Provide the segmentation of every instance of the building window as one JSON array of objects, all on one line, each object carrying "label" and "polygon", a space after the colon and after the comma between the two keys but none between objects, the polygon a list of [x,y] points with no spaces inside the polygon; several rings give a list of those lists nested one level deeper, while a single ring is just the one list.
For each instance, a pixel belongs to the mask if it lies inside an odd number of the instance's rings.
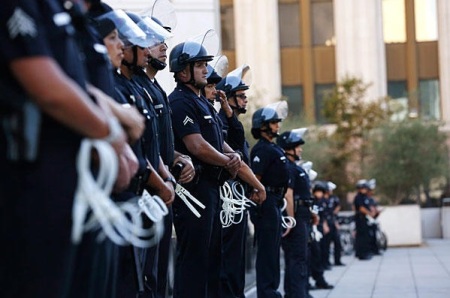
[{"label": "building window", "polygon": [[440,111],[439,80],[419,80],[419,92],[420,108],[420,112],[422,119],[432,120],[436,120],[440,119]]},{"label": "building window", "polygon": [[382,4],[383,22],[383,27],[384,39],[385,43],[402,43],[406,42],[406,27],[405,4],[405,0],[383,0]]},{"label": "building window", "polygon": [[300,22],[299,3],[280,3],[278,11],[279,15],[279,24],[280,46],[283,47],[297,47],[301,45],[300,28]]},{"label": "building window", "polygon": [[427,41],[435,41],[438,39],[437,10],[437,5],[436,0],[414,0],[415,23],[416,39],[418,42]]},{"label": "building window", "polygon": [[407,86],[406,81],[389,81],[387,85],[388,93],[389,96],[394,99],[402,98],[406,98],[407,96]]},{"label": "building window", "polygon": [[282,93],[283,95],[286,99],[288,104],[289,110],[289,114],[295,116],[304,116],[304,110],[303,87],[301,86],[283,86],[282,89]]},{"label": "building window", "polygon": [[335,85],[333,84],[316,84],[315,87],[315,97],[314,101],[315,109],[315,115],[316,123],[320,124],[324,124],[328,122],[325,118],[323,114],[323,108],[324,100],[328,94],[332,92]]},{"label": "building window", "polygon": [[335,45],[334,26],[334,22],[333,1],[318,1],[312,3],[312,29],[313,45],[324,45],[328,46]]},{"label": "building window", "polygon": [[233,6],[224,6],[220,8],[221,16],[221,30],[222,48],[223,50],[227,50],[231,51],[235,50],[235,32],[234,11]]},{"label": "building window", "polygon": [[408,117],[409,109],[407,89],[407,85],[406,81],[388,81],[387,87],[388,91],[388,96],[392,98],[389,103],[390,109],[392,113],[391,120],[395,122],[404,120]]}]

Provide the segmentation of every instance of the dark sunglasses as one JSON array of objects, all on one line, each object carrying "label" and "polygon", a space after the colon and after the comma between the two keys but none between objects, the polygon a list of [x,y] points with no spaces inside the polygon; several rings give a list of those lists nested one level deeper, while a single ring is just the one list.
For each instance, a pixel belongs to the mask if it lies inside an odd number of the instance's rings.
[{"label": "dark sunglasses", "polygon": [[248,98],[247,97],[245,94],[238,94],[240,95],[236,94],[235,97],[238,97],[244,100]]}]

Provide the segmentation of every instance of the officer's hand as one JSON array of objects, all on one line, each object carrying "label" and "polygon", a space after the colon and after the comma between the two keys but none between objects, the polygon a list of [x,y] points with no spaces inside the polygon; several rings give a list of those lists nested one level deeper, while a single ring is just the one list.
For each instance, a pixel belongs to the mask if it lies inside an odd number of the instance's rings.
[{"label": "officer's hand", "polygon": [[166,205],[169,205],[173,203],[175,196],[175,194],[172,182],[168,181],[167,181],[157,187],[155,191],[158,196],[163,200]]},{"label": "officer's hand", "polygon": [[119,107],[121,108],[117,110],[116,116],[119,120],[123,127],[128,137],[129,143],[133,143],[138,140],[141,136],[145,128],[145,122],[144,118],[135,107],[128,105]]},{"label": "officer's hand", "polygon": [[265,201],[266,197],[266,192],[264,187],[262,188],[255,188],[251,194],[249,199],[258,204],[262,204]]},{"label": "officer's hand", "polygon": [[144,118],[137,110],[136,108],[130,106],[129,104],[125,105],[121,105],[109,96],[99,89],[92,85],[87,84],[88,93],[96,98],[98,104],[101,108],[104,111],[108,114],[114,115],[122,126],[126,133],[130,142],[130,143],[134,143],[142,134],[145,127]]},{"label": "officer's hand", "polygon": [[282,233],[282,237],[286,237],[289,233],[291,230],[291,228],[287,228],[283,234]]},{"label": "officer's hand", "polygon": [[217,90],[217,94],[219,95],[220,103],[222,109],[225,113],[227,117],[228,118],[232,117],[233,111],[228,102],[226,96],[225,92],[221,90]]},{"label": "officer's hand", "polygon": [[114,133],[115,135],[113,139],[108,140],[108,142],[112,147],[116,153],[118,157],[124,152],[126,143],[126,136],[122,128],[121,128],[116,132]]},{"label": "officer's hand", "polygon": [[241,166],[241,160],[239,154],[235,153],[226,153],[224,154],[230,158],[230,159],[224,168],[231,174],[232,178],[235,178]]},{"label": "officer's hand", "polygon": [[181,184],[188,183],[192,181],[194,179],[195,175],[195,169],[193,165],[192,161],[190,157],[186,155],[181,155],[177,157],[176,157],[174,161],[174,164],[181,162],[184,166],[180,174],[180,176],[177,182]]}]

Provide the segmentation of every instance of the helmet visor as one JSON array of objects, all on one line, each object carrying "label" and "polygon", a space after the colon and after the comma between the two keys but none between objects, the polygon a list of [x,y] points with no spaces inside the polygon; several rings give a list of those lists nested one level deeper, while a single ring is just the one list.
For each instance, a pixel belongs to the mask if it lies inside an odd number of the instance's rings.
[{"label": "helmet visor", "polygon": [[98,17],[98,21],[107,18],[114,22],[119,33],[124,42],[142,47],[148,47],[148,42],[146,38],[146,35],[143,30],[140,29],[126,14],[123,10],[114,10],[109,12]]},{"label": "helmet visor", "polygon": [[281,101],[274,103],[270,104],[263,109],[262,115],[266,120],[272,119],[276,120],[277,119],[281,121],[281,120],[285,119],[288,113],[288,109],[287,102],[285,101]]},{"label": "helmet visor", "polygon": [[174,36],[173,35],[173,34],[162,27],[157,23],[149,17],[143,17],[141,22],[137,24],[140,29],[143,30],[150,45],[148,46],[151,47],[163,43],[168,39]]},{"label": "helmet visor", "polygon": [[147,2],[148,4],[139,14],[143,16],[151,18],[155,18],[161,22],[163,28],[167,31],[172,31],[176,28],[177,24],[177,20],[174,5],[168,0],[152,0]]},{"label": "helmet visor", "polygon": [[298,142],[303,139],[303,137],[307,130],[307,128],[299,128],[291,130],[288,139],[286,140],[290,142],[288,143],[294,143]]},{"label": "helmet visor", "polygon": [[228,70],[229,62],[227,57],[223,55],[221,55],[213,58],[213,60],[209,63],[208,64],[220,77],[224,77],[226,74]]},{"label": "helmet visor", "polygon": [[249,66],[244,64],[238,68],[237,68],[229,73],[226,77],[225,84],[225,86],[229,86],[230,90],[234,90],[236,88],[241,85],[247,86],[248,87],[251,83],[251,73],[250,68]]},{"label": "helmet visor", "polygon": [[184,43],[183,49],[183,53],[188,55],[188,59],[198,61],[206,60],[207,61],[212,61],[213,57],[217,55],[219,51],[219,40],[217,35],[214,30],[210,29],[205,33],[191,38]]}]

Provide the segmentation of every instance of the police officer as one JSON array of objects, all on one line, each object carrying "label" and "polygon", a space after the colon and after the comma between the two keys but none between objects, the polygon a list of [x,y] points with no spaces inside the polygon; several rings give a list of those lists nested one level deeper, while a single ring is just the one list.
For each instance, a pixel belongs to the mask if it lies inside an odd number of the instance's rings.
[{"label": "police officer", "polygon": [[[136,109],[131,107],[125,108],[118,104],[111,98],[114,94],[112,66],[108,56],[108,51],[102,42],[102,38],[110,34],[117,33],[114,23],[110,21],[109,25],[103,24],[101,32],[94,30],[99,28],[99,24],[91,22],[85,15],[84,7],[73,4],[69,11],[76,25],[77,35],[77,40],[82,50],[86,68],[87,79],[89,83],[87,87],[90,95],[95,97],[96,101],[112,111],[126,128],[130,143],[134,142],[141,135],[144,125],[143,118]],[[79,297],[83,296],[110,297],[115,295],[116,273],[117,256],[117,246],[108,239],[100,242],[97,240],[98,234],[96,230],[85,234],[82,243],[74,247],[74,257],[68,267],[72,272],[72,282],[66,286],[67,297]],[[119,176],[114,190],[117,191],[125,189],[134,173]],[[120,155],[119,159],[123,174],[130,168],[126,155]],[[116,49],[121,48],[124,44],[116,37],[117,44]],[[134,155],[127,144],[129,154]],[[136,135],[136,128],[140,131]],[[67,2],[65,7],[70,7]]]},{"label": "police officer", "polygon": [[341,257],[342,249],[340,240],[339,225],[337,219],[338,214],[341,208],[340,204],[340,200],[338,196],[333,193],[334,189],[336,189],[336,185],[333,182],[329,181],[327,183],[327,191],[326,196],[328,196],[329,207],[331,211],[331,219],[329,223],[330,233],[330,241],[328,245],[333,242],[334,248],[334,266],[345,266],[341,261]]},{"label": "police officer", "polygon": [[358,259],[363,260],[369,260],[373,257],[370,249],[370,232],[366,217],[366,216],[371,214],[370,207],[370,200],[368,196],[369,186],[366,179],[361,179],[356,183],[357,193],[353,202],[355,213],[356,236],[355,239],[355,255]]},{"label": "police officer", "polygon": [[[241,167],[246,172],[240,173],[246,176],[250,173],[245,165],[241,165],[240,156],[236,153],[224,142],[219,120],[214,109],[201,93],[201,89],[207,84],[207,62],[212,60],[213,56],[209,55],[202,44],[192,41],[188,41],[175,46],[169,56],[170,70],[174,75],[177,85],[175,89],[169,96],[172,112],[175,140],[175,149],[181,153],[191,155],[195,166],[199,169],[193,183],[187,184],[186,188],[200,201],[205,205],[205,209],[200,211],[201,218],[197,218],[182,201],[176,200],[173,205],[175,230],[177,234],[177,256],[175,274],[175,282],[174,297],[217,297],[219,293],[219,280],[221,253],[221,227],[219,219],[220,204],[219,193],[219,188],[229,177],[235,177]],[[265,199],[265,193],[263,189],[255,193],[257,202]]]},{"label": "police officer", "polygon": [[[133,76],[148,63],[148,46],[155,43],[154,35],[144,34],[129,16],[122,11],[114,11],[100,17],[100,19],[108,18],[120,24],[119,33],[124,42],[124,55],[119,72],[114,73],[117,89],[119,94],[118,98],[124,98],[131,105],[136,106],[146,120],[146,127],[140,142],[133,147],[141,162],[141,171],[135,176],[129,189],[118,196],[122,201],[137,195],[141,195],[144,189],[148,190],[151,194],[158,194],[168,205],[174,200],[174,183],[172,176],[162,162],[160,154],[160,149],[158,139],[157,116],[152,103],[152,99],[147,90],[136,81]],[[152,277],[151,270],[147,270],[147,260],[152,259],[155,254],[154,249],[120,248],[119,274],[117,288],[118,296],[141,295],[152,297],[156,287],[156,282]],[[134,28],[137,37],[126,36],[130,28]],[[127,24],[125,29],[123,23]]]},{"label": "police officer", "polygon": [[285,297],[308,297],[308,242],[309,238],[308,227],[311,216],[309,208],[312,203],[311,196],[311,187],[309,178],[307,172],[300,166],[296,163],[301,160],[302,146],[305,142],[302,137],[307,129],[304,128],[283,132],[277,139],[277,144],[283,149],[288,160],[290,181],[285,196],[287,203],[287,215],[295,218],[296,224],[293,229],[289,229],[283,234],[282,243],[282,247],[284,251],[285,261],[285,270],[284,283]]},{"label": "police officer", "polygon": [[370,217],[373,218],[372,222],[369,226],[371,243],[370,241],[370,247],[372,254],[376,255],[380,255],[381,253],[379,245],[377,239],[377,235],[379,227],[379,225],[377,224],[375,219],[379,216],[380,213],[377,207],[378,206],[377,202],[373,196],[376,185],[376,183],[375,179],[369,179],[368,182],[369,190],[367,194],[369,198],[370,213]]},{"label": "police officer", "polygon": [[267,107],[256,110],[252,117],[252,127],[251,132],[254,138],[258,141],[251,151],[250,157],[251,161],[251,167],[256,176],[265,187],[267,195],[266,201],[260,206],[251,210],[251,219],[255,226],[256,241],[257,245],[256,267],[257,297],[281,297],[278,288],[280,281],[280,259],[281,225],[281,208],[283,204],[283,200],[287,187],[289,181],[287,160],[282,149],[272,141],[277,138],[282,118],[274,107]]},{"label": "police officer", "polygon": [[[181,183],[188,183],[195,177],[195,171],[191,159],[188,155],[183,155],[174,150],[174,141],[170,107],[166,93],[162,88],[155,77],[158,71],[165,69],[167,65],[166,61],[168,48],[166,42],[173,35],[159,21],[153,17],[140,17],[132,13],[128,13],[136,24],[146,33],[155,37],[155,43],[148,48],[149,52],[148,63],[144,68],[137,70],[133,77],[140,84],[148,91],[153,101],[152,102],[157,117],[158,135],[161,157],[165,167],[170,168],[177,164],[181,164],[182,168],[180,175],[177,179]],[[152,249],[148,256],[147,271],[149,271],[147,275],[151,287],[155,289],[155,297],[165,297],[166,293],[168,266],[169,262],[170,244],[172,236],[172,208],[169,206],[169,214],[165,216],[164,221],[165,231],[163,237],[156,247]]]},{"label": "police officer", "polygon": [[[240,153],[244,162],[249,165],[249,145],[246,139],[243,125],[238,119],[239,115],[246,113],[247,99],[245,92],[249,89],[248,83],[243,81],[243,74],[249,70],[249,66],[243,66],[229,73],[222,80],[216,73],[216,79],[213,71],[208,82],[212,83],[217,82],[216,88],[220,90],[220,95],[221,107],[219,114],[223,124],[222,128],[227,142],[233,150]],[[245,279],[245,260],[248,225],[248,212],[244,211],[240,222],[223,228],[222,232],[223,250],[222,257],[223,255],[221,274],[221,297],[244,297]],[[242,181],[237,180],[228,182],[232,184],[240,183],[248,193],[249,190],[247,184]],[[225,93],[226,100],[222,97]],[[236,194],[233,198],[237,199]]]},{"label": "police officer", "polygon": [[318,226],[320,232],[324,235],[320,241],[320,248],[321,254],[322,266],[324,270],[331,270],[331,265],[329,260],[331,236],[330,231],[330,225],[333,224],[332,218],[333,211],[332,213],[331,203],[329,199],[328,192],[328,187],[327,182],[321,181],[316,183],[324,186],[324,190],[322,195],[321,193],[321,198],[317,200],[317,204],[319,208],[319,217],[320,221]]},{"label": "police officer", "polygon": [[319,214],[323,215],[322,204],[324,195],[327,190],[327,184],[323,181],[315,181],[312,191],[314,201],[313,205],[311,234],[310,249],[311,258],[310,265],[310,272],[312,277],[315,281],[315,287],[310,289],[331,289],[335,286],[329,284],[324,277],[324,266],[321,242],[323,238],[324,230],[323,225],[324,221],[322,215],[322,219]]},{"label": "police officer", "polygon": [[[67,266],[70,245],[71,215],[73,200],[77,179],[75,160],[82,137],[105,139],[119,152],[125,141],[125,136],[118,122],[97,107],[84,91],[85,80],[77,46],[73,38],[74,29],[68,14],[58,1],[43,1],[38,4],[33,1],[4,1],[0,12],[2,45],[0,66],[2,75],[0,80],[1,90],[1,118],[3,125],[0,136],[0,233],[5,245],[0,247],[0,297],[61,297],[64,285],[68,281]],[[9,125],[22,122],[21,126]]]},{"label": "police officer", "polygon": [[224,154],[224,144],[219,121],[211,106],[201,94],[201,90],[206,84],[207,62],[212,60],[213,56],[209,55],[203,45],[193,42],[185,42],[175,46],[169,55],[170,71],[174,73],[174,77],[177,84],[175,89],[169,96],[173,114],[172,118],[174,127],[175,139],[175,147],[180,153],[192,155],[194,164],[202,167],[197,175],[195,183],[185,186],[191,193],[207,207],[201,211],[201,217],[197,218],[182,202],[177,200],[173,205],[175,230],[177,234],[177,256],[175,274],[174,297],[216,297],[218,293],[218,283],[220,263],[220,231],[221,227],[218,218],[219,206],[219,186],[230,176],[235,176],[240,165],[239,157]]}]

